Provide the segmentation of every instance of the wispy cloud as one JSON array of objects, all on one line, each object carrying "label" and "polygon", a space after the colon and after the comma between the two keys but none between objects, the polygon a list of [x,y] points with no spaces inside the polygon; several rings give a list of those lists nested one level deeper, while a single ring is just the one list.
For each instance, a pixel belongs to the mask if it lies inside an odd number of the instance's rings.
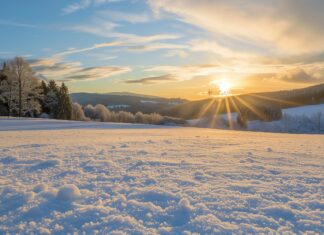
[{"label": "wispy cloud", "polygon": [[86,52],[100,48],[109,47],[118,45],[118,42],[106,42],[104,43],[94,44],[93,46],[85,48],[77,49],[72,49],[57,53],[48,58],[34,60],[30,60],[31,65],[36,72],[36,76],[37,75],[48,80],[51,79],[55,80],[70,81],[83,81],[96,80],[110,77],[118,74],[125,73],[131,71],[130,67],[122,66],[107,66],[85,67],[79,62],[64,62],[65,57],[73,54]]},{"label": "wispy cloud", "polygon": [[272,78],[281,80],[292,83],[317,83],[324,82],[324,74],[323,76],[324,67],[322,67],[321,71],[319,74],[319,70],[315,71],[307,71],[304,69],[299,67],[295,67],[297,68],[290,69],[283,72],[274,76],[275,77]]},{"label": "wispy cloud", "polygon": [[126,12],[118,11],[107,10],[103,11],[100,11],[96,13],[96,17],[102,17],[100,18],[115,22],[126,22],[134,24],[140,23],[144,23],[148,22],[153,19],[151,18],[149,14],[143,12],[137,13],[139,12]]},{"label": "wispy cloud", "polygon": [[121,43],[117,41],[113,42],[107,42],[103,43],[95,44],[93,46],[85,48],[77,49],[72,48],[72,49],[61,52],[54,55],[55,56],[60,56],[60,57],[69,55],[74,54],[85,52],[101,48],[107,47],[111,47],[120,45]]},{"label": "wispy cloud", "polygon": [[176,81],[178,79],[172,75],[163,75],[161,76],[157,76],[147,77],[139,79],[129,80],[124,81],[124,83],[133,84],[137,84],[150,85],[155,84],[164,83],[172,81]]},{"label": "wispy cloud", "polygon": [[10,26],[15,27],[32,28],[38,28],[40,27],[35,25],[23,23],[19,22],[11,21],[4,20],[0,20],[0,25]]},{"label": "wispy cloud", "polygon": [[63,13],[66,14],[70,14],[78,11],[81,10],[85,9],[91,6],[96,6],[107,3],[119,2],[123,0],[81,0],[79,1],[69,5],[62,9]]},{"label": "wispy cloud", "polygon": [[277,54],[294,54],[318,51],[323,51],[324,29],[323,30],[324,18],[323,10],[324,6],[324,1],[320,0],[306,1],[302,0],[288,1],[277,0],[261,1],[253,0],[249,1],[233,0],[232,1],[224,0],[213,1],[207,0],[195,1],[197,0],[148,0],[153,12],[162,16],[166,12],[176,15],[179,20],[201,28],[214,35],[215,40],[240,40],[253,46],[259,48],[264,48],[263,52],[270,51]]},{"label": "wispy cloud", "polygon": [[125,44],[142,44],[166,40],[172,40],[181,38],[181,35],[171,34],[163,34],[143,35],[139,35],[127,33],[116,32],[115,29],[118,25],[112,22],[99,20],[92,23],[88,25],[77,25],[67,26],[66,29],[78,32],[81,32],[91,34],[108,38],[114,38],[121,41]]},{"label": "wispy cloud", "polygon": [[69,62],[53,61],[49,64],[47,59],[33,60],[30,61],[33,68],[36,72],[36,75],[43,78],[47,80],[54,80],[70,82],[73,81],[91,81],[106,78],[123,73],[131,71],[130,67],[118,66],[105,66],[89,67],[85,67],[79,62]]},{"label": "wispy cloud", "polygon": [[147,52],[159,50],[164,49],[183,49],[188,48],[188,45],[183,44],[171,43],[172,40],[180,39],[183,35],[175,34],[159,34],[143,35],[139,35],[127,33],[117,32],[116,29],[118,26],[116,23],[107,21],[97,20],[92,23],[88,25],[74,25],[66,27],[66,29],[95,35],[113,39],[118,41],[118,46],[126,50],[134,52]]},{"label": "wispy cloud", "polygon": [[91,0],[82,0],[82,1],[69,5],[62,10],[65,14],[69,14],[80,10],[83,9],[84,9],[90,6],[92,2]]}]

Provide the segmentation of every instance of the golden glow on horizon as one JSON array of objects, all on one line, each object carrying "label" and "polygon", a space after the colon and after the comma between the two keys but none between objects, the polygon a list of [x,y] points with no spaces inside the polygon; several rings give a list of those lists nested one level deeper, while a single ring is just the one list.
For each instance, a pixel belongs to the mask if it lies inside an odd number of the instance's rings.
[{"label": "golden glow on horizon", "polygon": [[228,82],[224,80],[219,81],[217,80],[218,81],[213,81],[213,84],[217,85],[219,90],[219,94],[222,96],[226,96],[230,95],[231,89],[232,89],[232,85]]}]

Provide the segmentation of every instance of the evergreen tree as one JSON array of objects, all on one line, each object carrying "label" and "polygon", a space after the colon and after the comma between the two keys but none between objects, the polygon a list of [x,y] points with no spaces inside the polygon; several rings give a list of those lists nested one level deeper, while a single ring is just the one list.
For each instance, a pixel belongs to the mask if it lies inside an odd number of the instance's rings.
[{"label": "evergreen tree", "polygon": [[53,118],[57,118],[58,117],[59,97],[59,89],[55,81],[53,80],[51,80],[47,86],[45,82],[43,83],[42,84],[44,95],[45,93],[44,98],[43,111],[48,114]]},{"label": "evergreen tree", "polygon": [[70,99],[68,89],[67,87],[63,82],[59,90],[59,92],[58,101],[59,99],[58,106],[58,110],[57,117],[58,119],[71,120],[72,118],[72,104]]}]

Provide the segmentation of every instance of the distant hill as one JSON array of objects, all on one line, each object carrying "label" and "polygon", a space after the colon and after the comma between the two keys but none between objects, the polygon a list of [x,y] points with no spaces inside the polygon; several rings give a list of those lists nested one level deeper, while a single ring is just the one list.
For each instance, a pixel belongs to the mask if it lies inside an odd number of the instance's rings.
[{"label": "distant hill", "polygon": [[218,109],[218,113],[225,113],[229,111],[236,112],[244,107],[258,112],[259,107],[266,106],[277,106],[281,108],[300,107],[298,106],[324,103],[324,84],[320,84],[314,86],[298,89],[270,92],[246,94],[226,97],[218,97],[214,98],[188,102],[171,107],[168,107],[160,111],[161,114],[171,116],[187,119],[193,119],[205,116],[214,115]]},{"label": "distant hill", "polygon": [[102,104],[106,106],[110,109],[116,111],[127,111],[135,113],[141,111],[139,112],[148,113],[159,112],[162,110],[166,109],[188,102],[188,100],[177,98],[163,98],[154,96],[144,95],[134,93],[124,92],[113,92],[111,93],[102,94],[94,93],[72,93],[71,98],[73,102],[77,102],[83,106],[89,104],[95,105],[98,104]]}]

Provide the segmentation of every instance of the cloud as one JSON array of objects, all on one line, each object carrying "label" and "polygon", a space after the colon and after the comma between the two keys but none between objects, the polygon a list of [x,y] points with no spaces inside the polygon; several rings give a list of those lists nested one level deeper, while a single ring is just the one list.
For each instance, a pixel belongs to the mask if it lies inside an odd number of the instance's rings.
[{"label": "cloud", "polygon": [[63,62],[63,59],[67,56],[72,54],[81,53],[101,48],[115,46],[119,44],[118,42],[106,42],[104,43],[94,44],[93,46],[85,48],[77,49],[73,48],[59,53],[57,53],[48,58],[34,60],[30,60],[31,65],[36,72],[37,76],[50,80],[75,81],[83,81],[96,80],[110,77],[118,74],[125,73],[131,71],[130,67],[120,66],[105,66],[89,67],[85,67],[79,62]]},{"label": "cloud", "polygon": [[296,83],[315,83],[324,82],[324,76],[318,77],[317,76],[308,72],[303,69],[299,68],[295,68],[284,72],[284,73],[276,75],[275,78],[278,79],[289,82]]},{"label": "cloud", "polygon": [[96,20],[92,23],[88,25],[74,25],[66,27],[66,29],[75,31],[80,32],[92,34],[116,40],[116,45],[113,46],[118,46],[129,51],[136,52],[147,52],[159,50],[164,49],[183,49],[188,48],[188,45],[183,44],[179,44],[167,42],[168,41],[179,39],[183,36],[175,34],[161,34],[143,35],[139,35],[126,33],[116,32],[118,25],[113,22],[105,21],[101,19],[100,20]]},{"label": "cloud", "polygon": [[172,40],[181,38],[181,35],[171,34],[164,34],[142,35],[138,35],[126,33],[122,33],[114,31],[118,26],[118,25],[112,22],[100,20],[97,20],[92,23],[87,25],[77,25],[67,26],[66,29],[71,30],[78,32],[86,33],[104,37],[109,38],[114,38],[123,43],[124,45],[143,44],[161,41],[166,40]]},{"label": "cloud", "polygon": [[154,72],[161,73],[170,74],[175,77],[180,81],[184,80],[188,80],[192,79],[196,77],[207,76],[213,75],[224,72],[223,68],[218,64],[199,64],[197,65],[173,66],[157,66],[144,70],[147,72]]},{"label": "cloud", "polygon": [[289,54],[295,54],[319,51],[324,50],[324,44],[322,43],[324,39],[324,15],[322,11],[324,8],[324,1],[320,0],[312,0],[311,2],[302,0],[271,0],[267,1],[259,0],[234,0],[230,1],[226,0],[214,0],[216,1],[204,0],[199,1],[193,0],[148,0],[150,6],[155,14],[161,17],[167,13],[171,13],[177,16],[178,20],[185,22],[203,29],[212,34],[215,40],[219,41],[228,42],[235,41],[236,43],[250,44],[250,50],[262,48],[264,53]]},{"label": "cloud", "polygon": [[201,64],[199,65],[176,66],[157,66],[149,68],[144,70],[144,72],[161,74],[163,75],[152,76],[141,79],[135,80],[128,80],[124,82],[128,83],[138,83],[145,84],[162,83],[180,81],[190,80],[197,77],[201,77],[210,76],[219,73],[221,68],[216,64]]},{"label": "cloud", "polygon": [[107,11],[103,11],[97,12],[97,14],[96,15],[114,22],[126,22],[134,24],[139,23],[143,23],[148,22],[152,19],[151,18],[148,14],[144,13],[137,13],[125,12],[117,11],[105,10]]},{"label": "cloud", "polygon": [[189,53],[187,51],[183,50],[172,50],[168,51],[165,55],[167,57],[178,57],[183,59],[188,57],[189,55]]},{"label": "cloud", "polygon": [[137,84],[137,83],[145,85],[154,84],[163,83],[172,81],[176,81],[178,79],[172,75],[164,75],[160,76],[156,76],[143,78],[142,79],[126,80],[125,83],[133,84]]},{"label": "cloud", "polygon": [[73,13],[82,9],[84,9],[90,6],[92,2],[91,0],[82,0],[82,1],[69,5],[62,10],[65,14],[68,14]]},{"label": "cloud", "polygon": [[0,20],[0,25],[11,26],[16,27],[31,28],[38,28],[40,27],[35,25],[29,24],[18,22],[4,20]]},{"label": "cloud", "polygon": [[78,2],[76,2],[74,3],[69,5],[62,9],[63,13],[66,14],[70,14],[87,8],[92,6],[96,6],[107,3],[119,2],[123,0],[82,0]]},{"label": "cloud", "polygon": [[113,42],[107,42],[103,43],[95,44],[93,46],[85,48],[77,49],[73,48],[69,50],[67,50],[63,52],[55,54],[54,56],[64,56],[73,54],[80,53],[93,50],[96,49],[107,47],[110,47],[117,46],[121,44],[121,42],[115,41]]},{"label": "cloud", "polygon": [[127,46],[127,48],[129,51],[140,52],[146,52],[159,50],[164,49],[186,49],[187,47],[186,45],[180,44],[162,43],[150,43],[152,44],[142,45]]},{"label": "cloud", "polygon": [[80,62],[53,62],[50,66],[47,60],[33,60],[35,61],[30,61],[33,68],[36,72],[36,76],[44,78],[47,80],[56,80],[69,82],[72,81],[91,81],[110,77],[118,74],[125,73],[130,71],[129,67],[108,66],[88,67],[83,67]]}]

